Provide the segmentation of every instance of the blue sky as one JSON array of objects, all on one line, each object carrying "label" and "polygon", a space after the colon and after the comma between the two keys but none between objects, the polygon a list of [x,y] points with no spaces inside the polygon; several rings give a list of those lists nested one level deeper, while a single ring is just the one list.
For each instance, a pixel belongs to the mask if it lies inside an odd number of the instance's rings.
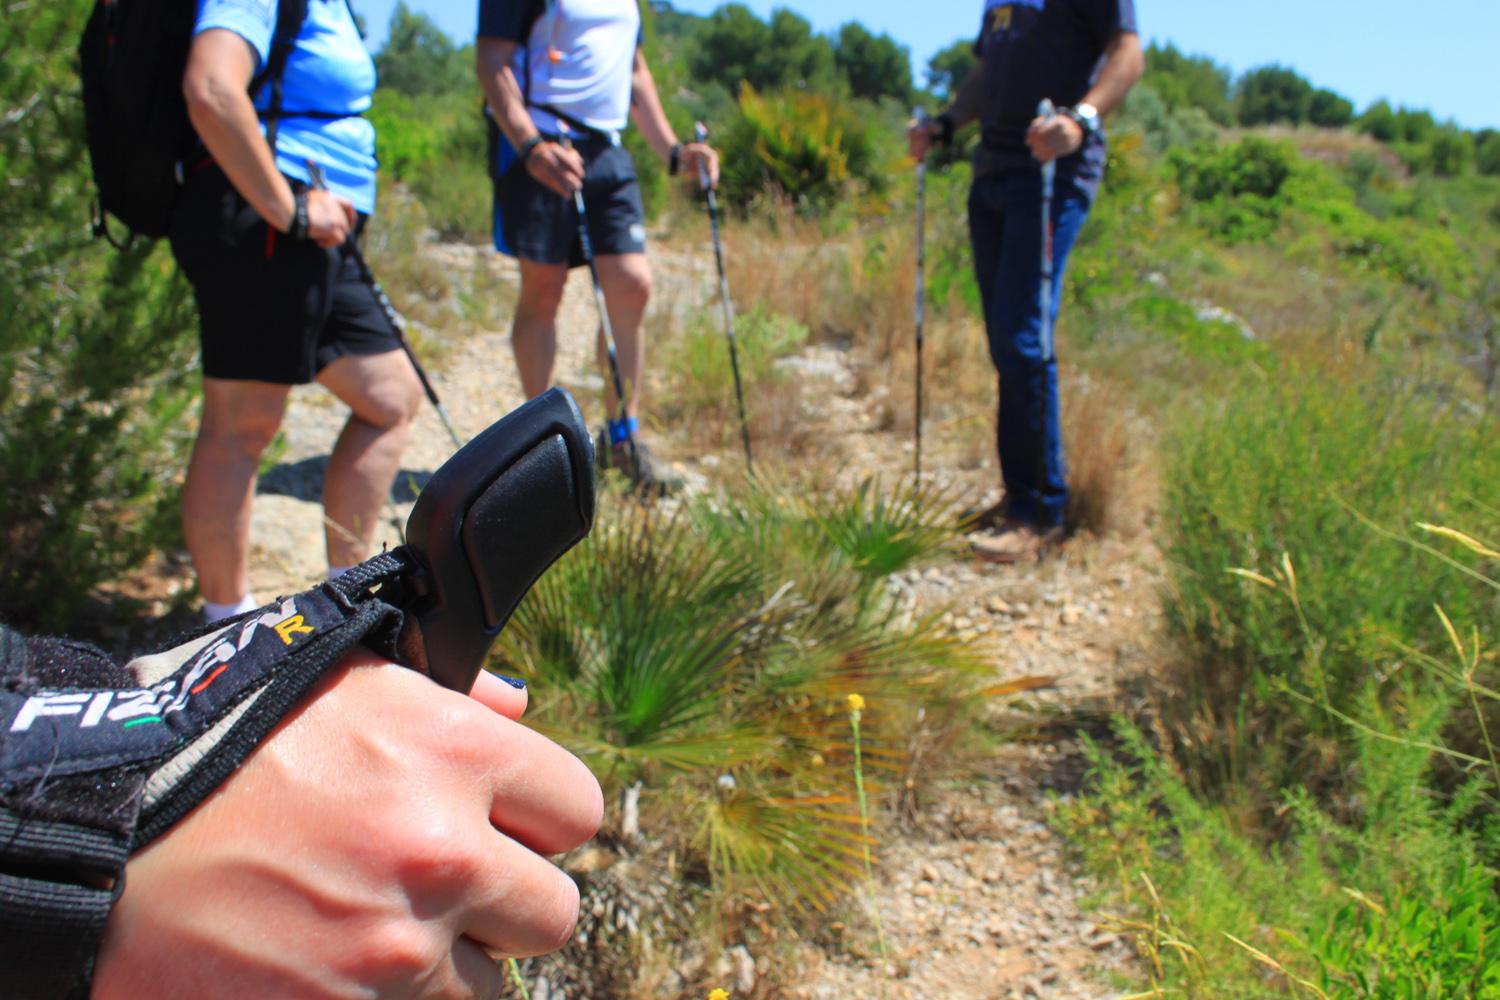
[{"label": "blue sky", "polygon": [[[1426,5],[1405,0],[1264,0],[1234,3],[1221,0],[1137,0],[1143,37],[1174,43],[1187,52],[1206,54],[1237,72],[1271,62],[1291,66],[1318,85],[1338,90],[1362,108],[1377,98],[1431,110],[1441,119],[1453,118],[1467,128],[1500,127],[1500,103],[1490,71],[1500,39],[1500,0],[1431,0]],[[935,51],[976,31],[983,0],[925,0],[916,6],[909,0],[744,0],[762,18],[775,7],[791,7],[824,32],[856,19],[877,33],[886,32],[911,50],[918,71]],[[467,40],[475,30],[476,0],[406,0],[412,8],[426,13],[456,39]],[[353,0],[370,25],[373,44],[379,45],[396,0]],[[678,9],[707,14],[720,5],[718,0],[673,0]]]}]

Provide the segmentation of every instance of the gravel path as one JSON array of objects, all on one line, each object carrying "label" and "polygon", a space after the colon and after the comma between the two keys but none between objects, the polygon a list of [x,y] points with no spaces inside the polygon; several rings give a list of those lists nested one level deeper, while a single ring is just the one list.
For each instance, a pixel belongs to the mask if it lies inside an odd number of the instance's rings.
[{"label": "gravel path", "polygon": [[[884,967],[868,934],[832,950],[808,944],[799,947],[796,975],[769,974],[763,962],[729,961],[736,996],[815,998],[1047,998],[1089,1000],[1117,995],[1107,978],[1132,960],[1129,945],[1094,924],[1082,901],[1091,887],[1076,876],[1046,821],[1053,795],[1067,795],[1079,778],[1078,754],[1067,736],[1037,737],[1008,744],[977,779],[936,789],[908,829],[891,833],[882,845],[877,906],[888,943],[891,965]],[[1119,704],[1123,681],[1142,672],[1156,613],[1157,559],[1143,539],[1077,542],[1064,557],[1029,567],[989,567],[954,557],[900,579],[921,604],[951,608],[955,627],[994,648],[1002,679],[1038,675],[1054,678],[1051,686],[1030,696],[1029,709],[1101,716]],[[319,486],[322,468],[346,412],[319,388],[296,391],[285,424],[285,454],[261,482],[254,506],[253,586],[261,600],[308,586],[324,574]],[[857,396],[857,383],[839,348],[816,344],[792,363],[811,386],[803,398],[819,400],[822,447],[842,456],[846,476],[867,475],[882,455],[892,468],[909,461],[908,446],[889,438],[877,441],[875,403]],[[461,432],[472,435],[523,401],[506,331],[495,330],[448,345],[430,374]],[[602,381],[593,364],[594,306],[586,275],[577,271],[568,285],[559,325],[559,381],[596,412]],[[394,545],[416,491],[452,451],[435,413],[423,408],[380,542]],[[713,294],[711,257],[654,250],[657,313],[698,305]],[[514,264],[475,247],[435,246],[451,274],[469,273],[479,256],[514,285]],[[951,473],[976,489],[996,478],[992,466]]]}]

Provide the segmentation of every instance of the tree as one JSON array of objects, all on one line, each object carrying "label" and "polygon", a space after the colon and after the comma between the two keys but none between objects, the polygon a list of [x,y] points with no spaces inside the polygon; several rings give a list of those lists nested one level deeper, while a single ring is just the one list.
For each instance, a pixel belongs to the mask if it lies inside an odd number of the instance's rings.
[{"label": "tree", "polygon": [[1354,116],[1354,108],[1352,102],[1333,91],[1326,89],[1317,89],[1312,95],[1309,107],[1308,120],[1311,124],[1328,128],[1342,128],[1350,124]]},{"label": "tree", "polygon": [[1356,121],[1356,128],[1381,142],[1389,143],[1397,139],[1399,132],[1394,111],[1388,101],[1381,99],[1371,104]]},{"label": "tree", "polygon": [[1436,127],[1435,121],[1430,111],[1402,107],[1394,115],[1398,139],[1411,143],[1424,143],[1431,137]]},{"label": "tree", "polygon": [[452,41],[427,15],[411,11],[403,0],[399,0],[392,14],[386,43],[374,58],[380,86],[412,96],[447,93],[470,86],[472,70],[469,59],[462,56]]},{"label": "tree", "polygon": [[72,631],[81,604],[96,585],[113,578],[173,537],[177,480],[192,423],[187,413],[197,386],[191,296],[163,247],[138,243],[122,253],[90,237],[85,223],[94,194],[87,167],[75,48],[92,0],[55,0],[49,3],[13,6],[0,21],[0,45],[7,54],[0,90],[0,214],[8,249],[0,258],[0,491],[0,613],[8,623],[33,630]]},{"label": "tree", "polygon": [[979,61],[974,52],[972,40],[960,39],[937,53],[928,61],[926,73],[928,86],[939,99],[951,100],[961,86],[978,67]]},{"label": "tree", "polygon": [[1500,131],[1485,129],[1475,134],[1475,166],[1479,173],[1490,176],[1500,176]]},{"label": "tree", "polygon": [[883,97],[890,97],[909,105],[912,95],[912,81],[909,50],[899,45],[886,34],[874,35],[859,23],[851,21],[842,26],[839,32],[835,52],[835,62],[847,82],[852,96],[877,101]]},{"label": "tree", "polygon": [[1162,48],[1153,43],[1146,50],[1146,79],[1170,111],[1188,108],[1200,108],[1215,124],[1228,125],[1233,122],[1234,114],[1231,98],[1230,72],[1207,57],[1185,55],[1170,43]]},{"label": "tree", "polygon": [[1240,124],[1248,126],[1281,122],[1299,125],[1308,120],[1313,91],[1312,85],[1293,70],[1275,64],[1251,70],[1240,79],[1237,88],[1237,116]]},{"label": "tree", "polygon": [[769,23],[762,22],[743,4],[731,3],[718,8],[695,35],[687,60],[694,80],[717,83],[734,93],[743,82],[760,91],[788,86],[818,92],[839,91],[840,78],[829,39],[813,34],[810,23],[787,9],[776,10]]},{"label": "tree", "polygon": [[1429,142],[1429,158],[1433,172],[1439,176],[1454,177],[1464,174],[1474,160],[1474,138],[1452,122],[1433,129]]}]

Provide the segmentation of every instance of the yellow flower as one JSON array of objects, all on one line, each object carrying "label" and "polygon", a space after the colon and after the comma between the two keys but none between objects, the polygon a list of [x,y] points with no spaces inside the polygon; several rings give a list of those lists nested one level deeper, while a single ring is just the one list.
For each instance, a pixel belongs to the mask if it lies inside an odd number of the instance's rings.
[{"label": "yellow flower", "polygon": [[861,695],[857,693],[852,693],[847,697],[850,712],[862,712],[865,707],[865,701]]},{"label": "yellow flower", "polygon": [[715,988],[709,993],[708,1000],[729,1000],[730,994],[725,990],[721,988]]}]

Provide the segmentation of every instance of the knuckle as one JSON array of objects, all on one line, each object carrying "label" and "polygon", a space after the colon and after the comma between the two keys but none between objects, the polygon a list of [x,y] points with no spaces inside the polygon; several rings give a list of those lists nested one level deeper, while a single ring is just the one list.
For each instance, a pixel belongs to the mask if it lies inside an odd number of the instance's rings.
[{"label": "knuckle", "polygon": [[446,944],[437,933],[413,918],[393,918],[350,942],[345,957],[351,969],[357,971],[362,978],[384,984],[405,984],[423,980],[441,963],[446,954]]},{"label": "knuckle", "polygon": [[421,822],[409,823],[398,833],[393,833],[387,841],[393,878],[412,893],[428,894],[434,891],[442,892],[472,883],[483,871],[485,862],[476,850],[466,824],[445,816],[432,816]]}]

